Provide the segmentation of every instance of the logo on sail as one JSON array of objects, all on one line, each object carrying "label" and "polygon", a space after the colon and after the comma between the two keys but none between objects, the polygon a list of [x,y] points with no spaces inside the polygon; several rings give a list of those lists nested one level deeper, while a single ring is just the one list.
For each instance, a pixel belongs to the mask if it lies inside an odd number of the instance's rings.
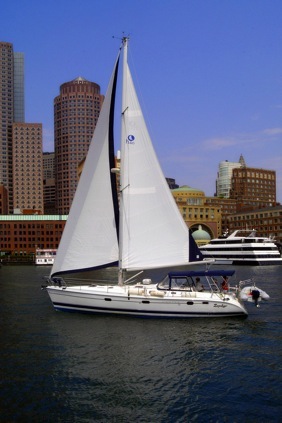
[{"label": "logo on sail", "polygon": [[128,135],[127,140],[126,138],[126,143],[129,144],[135,144],[135,139],[134,135]]}]

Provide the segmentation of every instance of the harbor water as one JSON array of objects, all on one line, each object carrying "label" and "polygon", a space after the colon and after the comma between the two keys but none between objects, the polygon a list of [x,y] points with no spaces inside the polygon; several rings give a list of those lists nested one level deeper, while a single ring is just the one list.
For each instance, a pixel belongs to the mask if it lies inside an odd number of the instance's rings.
[{"label": "harbor water", "polygon": [[164,422],[239,422],[282,422],[282,374],[281,370],[282,354],[281,326],[282,316],[282,266],[250,267],[236,267],[237,280],[253,277],[258,286],[270,295],[271,299],[257,308],[252,304],[247,304],[249,315],[247,319],[221,318],[176,320],[172,319],[149,319],[56,312],[53,308],[46,291],[41,290],[42,278],[49,273],[49,267],[23,266],[3,266],[0,270],[0,326],[1,366],[0,422],[65,422]]}]

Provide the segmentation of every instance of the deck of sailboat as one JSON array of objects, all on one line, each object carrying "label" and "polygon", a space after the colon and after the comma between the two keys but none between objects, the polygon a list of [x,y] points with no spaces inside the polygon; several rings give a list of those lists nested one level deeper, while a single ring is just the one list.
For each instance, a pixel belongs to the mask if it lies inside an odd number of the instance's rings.
[{"label": "deck of sailboat", "polygon": [[[224,295],[223,293],[209,290],[206,290],[199,292],[192,290],[188,287],[183,287],[182,289],[162,290],[158,289],[156,284],[145,285],[137,284],[128,286],[108,285],[100,285],[93,284],[89,285],[58,286],[47,287],[50,289],[59,290],[76,293],[85,293],[101,295],[120,296],[140,297],[144,298],[153,297],[172,299],[177,298],[177,299],[184,298],[182,299],[191,298],[210,299],[214,297],[223,299]],[[229,294],[233,296],[233,293]]]}]

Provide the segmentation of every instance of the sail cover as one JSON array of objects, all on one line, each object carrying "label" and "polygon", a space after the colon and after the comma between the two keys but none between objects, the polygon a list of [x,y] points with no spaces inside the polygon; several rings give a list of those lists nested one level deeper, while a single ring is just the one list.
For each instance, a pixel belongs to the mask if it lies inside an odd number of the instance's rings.
[{"label": "sail cover", "polygon": [[112,265],[118,261],[118,246],[115,204],[113,200],[113,193],[116,189],[111,172],[113,162],[110,157],[110,150],[113,155],[113,146],[109,145],[109,140],[112,136],[114,98],[119,58],[119,54],[110,81],[102,108],[78,185],[67,221],[61,240],[54,264],[51,271],[51,275],[62,273],[87,270]]},{"label": "sail cover", "polygon": [[189,234],[188,229],[180,213],[163,174],[154,150],[142,113],[133,83],[128,64],[124,63],[123,88],[122,140],[121,169],[122,173],[121,184],[121,215],[120,213],[122,238],[121,267],[125,269],[141,269],[184,265],[189,262]]}]

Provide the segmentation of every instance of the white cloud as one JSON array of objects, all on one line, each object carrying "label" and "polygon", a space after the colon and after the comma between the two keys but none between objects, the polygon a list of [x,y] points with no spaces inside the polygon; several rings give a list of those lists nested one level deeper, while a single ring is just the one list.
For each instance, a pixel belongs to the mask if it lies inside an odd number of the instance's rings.
[{"label": "white cloud", "polygon": [[269,129],[265,129],[263,132],[264,134],[272,136],[273,135],[275,135],[282,134],[282,128],[267,128]]},{"label": "white cloud", "polygon": [[208,139],[203,141],[202,146],[203,147],[209,150],[218,150],[227,147],[227,148],[232,146],[238,143],[238,138],[224,137],[223,138],[217,137],[218,138],[214,138]]},{"label": "white cloud", "polygon": [[234,146],[244,145],[245,146],[250,145],[254,143],[258,144],[259,143],[263,143],[268,142],[271,140],[268,138],[272,138],[278,135],[282,134],[282,128],[277,127],[275,128],[268,128],[258,132],[242,133],[234,134],[233,136],[221,137],[217,137],[209,139],[204,140],[201,145],[204,149],[213,150],[217,150],[227,148]]}]

